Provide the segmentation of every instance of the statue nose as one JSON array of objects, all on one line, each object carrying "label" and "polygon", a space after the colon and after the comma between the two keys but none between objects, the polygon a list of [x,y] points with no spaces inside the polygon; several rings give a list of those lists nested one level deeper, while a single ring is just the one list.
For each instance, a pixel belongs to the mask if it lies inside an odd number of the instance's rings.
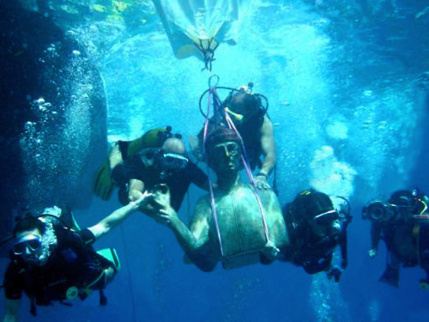
[{"label": "statue nose", "polygon": [[227,147],[224,147],[224,151],[226,156],[229,157],[230,157],[231,154]]}]

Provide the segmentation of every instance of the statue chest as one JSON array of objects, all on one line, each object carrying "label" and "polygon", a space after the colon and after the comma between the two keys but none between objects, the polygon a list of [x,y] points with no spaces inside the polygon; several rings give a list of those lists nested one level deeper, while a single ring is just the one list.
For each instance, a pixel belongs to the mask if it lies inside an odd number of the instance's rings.
[{"label": "statue chest", "polygon": [[240,262],[243,263],[243,260],[248,266],[249,262],[259,261],[259,252],[263,249],[267,242],[263,220],[259,204],[253,192],[248,188],[243,187],[227,195],[216,200],[217,207],[216,208],[218,225],[219,231],[217,232],[220,236],[222,245],[223,255],[225,259],[236,257],[241,257]]}]

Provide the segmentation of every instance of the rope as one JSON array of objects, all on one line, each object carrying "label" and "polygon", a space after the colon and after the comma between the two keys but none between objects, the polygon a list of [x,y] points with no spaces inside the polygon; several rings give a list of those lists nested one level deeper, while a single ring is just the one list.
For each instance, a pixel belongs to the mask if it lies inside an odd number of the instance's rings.
[{"label": "rope", "polygon": [[[212,99],[213,99],[215,112],[220,113],[226,121],[229,128],[234,131],[239,138],[242,149],[242,161],[244,165],[246,173],[248,177],[256,200],[259,208],[264,229],[265,240],[270,243],[269,230],[266,220],[265,214],[259,194],[255,184],[251,169],[248,162],[247,153],[245,148],[243,139],[233,123],[229,115],[221,108],[222,104],[216,91],[216,87],[209,87],[207,114],[205,114],[204,132],[203,139],[203,152],[205,155],[205,143],[206,143]],[[224,256],[223,245],[219,226],[217,213],[215,203],[214,193],[208,164],[207,165],[207,171],[209,179],[210,199],[210,204],[220,246],[221,255]],[[209,78],[209,86],[211,86],[211,80],[214,75]],[[217,76],[219,82],[219,77]]]},{"label": "rope", "polygon": [[[197,48],[201,51],[204,60],[205,66],[202,70],[206,69],[209,71],[213,70],[212,69],[212,62],[215,60],[214,55],[215,51],[219,45],[219,44],[214,38],[210,38],[207,42],[207,48],[204,48],[203,41],[204,40],[199,39],[199,44],[195,43],[194,43]],[[212,49],[212,43],[214,43],[214,47]]]},{"label": "rope", "polygon": [[[207,162],[206,164],[209,183],[210,197],[210,204],[212,212],[213,219],[215,224],[217,234],[220,246],[221,255],[224,256],[223,245],[221,236],[220,231],[217,215],[215,204],[214,191],[213,191],[211,175],[210,176],[209,166]],[[205,147],[205,143],[206,143],[210,112],[211,108],[211,99],[213,95],[214,92],[215,94],[215,88],[213,87],[211,91],[209,93],[208,99],[207,116],[204,124],[203,147],[203,154],[206,154]],[[209,86],[210,84],[210,78],[209,80]]]}]

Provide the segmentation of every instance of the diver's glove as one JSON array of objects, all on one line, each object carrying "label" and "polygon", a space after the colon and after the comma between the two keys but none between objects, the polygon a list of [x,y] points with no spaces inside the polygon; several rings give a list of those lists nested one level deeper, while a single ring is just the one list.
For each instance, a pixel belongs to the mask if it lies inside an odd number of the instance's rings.
[{"label": "diver's glove", "polygon": [[335,282],[339,282],[342,272],[343,271],[339,268],[337,267],[332,267],[327,273],[328,280],[329,279],[335,278],[334,279]]},{"label": "diver's glove", "polygon": [[111,178],[110,173],[110,169],[109,160],[107,159],[96,173],[94,180],[93,187],[93,193],[105,201],[109,200],[113,192],[114,188],[114,184]]}]

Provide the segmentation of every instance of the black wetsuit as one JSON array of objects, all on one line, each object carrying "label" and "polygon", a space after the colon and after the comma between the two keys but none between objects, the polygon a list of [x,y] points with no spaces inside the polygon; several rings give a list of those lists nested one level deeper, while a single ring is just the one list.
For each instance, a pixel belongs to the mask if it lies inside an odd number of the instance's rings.
[{"label": "black wetsuit", "polygon": [[[55,234],[57,238],[57,244],[48,259],[47,263],[42,266],[29,267],[23,261],[18,258],[13,258],[6,271],[4,279],[5,295],[7,299],[17,300],[21,299],[23,291],[27,294],[32,303],[32,313],[35,314],[35,305],[49,305],[53,301],[62,301],[67,299],[67,291],[72,287],[82,290],[90,284],[97,280],[96,284],[91,286],[91,289],[102,289],[104,286],[104,278],[97,279],[104,273],[104,269],[113,266],[108,260],[95,252],[91,245],[95,240],[94,235],[87,229],[78,232],[74,232],[65,227],[55,228]],[[79,298],[84,299],[85,295],[81,293]]]},{"label": "black wetsuit", "polygon": [[417,221],[413,222],[398,220],[394,222],[384,223],[373,222],[371,227],[372,239],[382,238],[385,243],[388,254],[385,273],[379,279],[391,285],[398,286],[399,278],[399,272],[401,264],[405,267],[414,267],[419,265],[426,271],[426,281],[429,282],[429,224],[424,222],[418,223]]},{"label": "black wetsuit", "polygon": [[347,229],[350,219],[340,215],[340,223],[341,227],[339,231],[334,233],[329,234],[324,237],[319,237],[312,233],[310,227],[302,223],[299,225],[295,225],[290,214],[293,208],[293,204],[289,203],[283,208],[283,212],[286,225],[290,240],[290,246],[282,250],[284,257],[282,260],[289,261],[298,266],[302,266],[308,274],[314,274],[323,271],[328,271],[334,268],[332,264],[333,255],[337,246],[341,247],[340,248],[342,260],[341,264],[342,268],[346,268],[348,259],[347,250]]},{"label": "black wetsuit", "polygon": [[185,168],[177,171],[164,173],[154,166],[146,167],[140,157],[139,155],[126,159],[126,162],[120,164],[115,167],[112,172],[112,179],[119,185],[120,189],[118,194],[119,200],[122,204],[128,204],[128,194],[126,186],[131,179],[137,179],[143,181],[145,190],[149,190],[153,188],[158,184],[164,183],[169,187],[171,195],[171,205],[177,212],[179,209],[190,184],[193,183],[201,188],[208,182],[207,176],[198,166],[191,162],[188,162]]},{"label": "black wetsuit", "polygon": [[332,260],[335,249],[340,244],[340,235],[331,236],[327,236],[324,238],[317,237],[307,230],[301,232],[300,236],[295,235],[295,238],[291,239],[291,245],[293,245],[288,257],[290,261],[296,265],[303,267],[308,274],[314,274],[323,271],[328,271],[331,267]]}]

